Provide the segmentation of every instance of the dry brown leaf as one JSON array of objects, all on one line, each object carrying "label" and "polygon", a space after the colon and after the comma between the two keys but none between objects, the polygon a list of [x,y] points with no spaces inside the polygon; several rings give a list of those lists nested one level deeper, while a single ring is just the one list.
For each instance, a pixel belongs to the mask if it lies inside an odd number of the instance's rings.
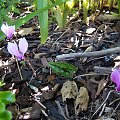
[{"label": "dry brown leaf", "polygon": [[48,67],[48,63],[47,58],[43,56],[41,59],[41,61],[43,65],[45,68]]},{"label": "dry brown leaf", "polygon": [[49,75],[47,76],[48,82],[54,81],[53,80],[55,79],[55,75]]},{"label": "dry brown leaf", "polygon": [[22,36],[23,36],[27,35],[32,34],[33,30],[33,28],[31,27],[27,28],[23,28],[17,33],[20,34]]},{"label": "dry brown leaf", "polygon": [[104,88],[108,82],[107,80],[101,80],[99,83],[98,88],[96,93],[95,98],[99,95]]},{"label": "dry brown leaf", "polygon": [[[91,52],[93,50],[93,46],[92,45],[88,47],[87,48],[84,52]],[[81,60],[82,63],[86,62],[87,58],[87,57],[83,58]]]},{"label": "dry brown leaf", "polygon": [[61,90],[63,102],[64,100],[65,102],[67,98],[70,99],[72,98],[75,99],[77,95],[78,91],[78,89],[76,83],[73,81],[68,81],[64,83]]},{"label": "dry brown leaf", "polygon": [[88,104],[89,100],[89,97],[87,89],[85,87],[81,87],[77,96],[75,103],[75,114],[77,115],[82,111],[86,111],[87,109]]}]

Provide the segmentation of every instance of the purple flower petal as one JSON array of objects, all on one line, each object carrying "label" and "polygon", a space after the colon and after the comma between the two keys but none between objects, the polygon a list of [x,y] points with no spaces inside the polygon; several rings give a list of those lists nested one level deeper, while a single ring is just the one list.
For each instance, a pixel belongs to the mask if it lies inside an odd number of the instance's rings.
[{"label": "purple flower petal", "polygon": [[5,35],[9,38],[12,38],[14,34],[15,30],[15,26],[9,26],[7,30],[7,34]]},{"label": "purple flower petal", "polygon": [[23,57],[28,48],[28,43],[26,39],[25,38],[21,38],[20,40],[19,38],[19,49],[20,51],[23,55]]},{"label": "purple flower petal", "polygon": [[14,56],[19,56],[19,53],[17,44],[15,43],[8,42],[8,44],[7,48],[9,53]]},{"label": "purple flower petal", "polygon": [[24,56],[19,52],[17,44],[15,43],[8,42],[8,47],[7,48],[9,52],[12,56],[14,56],[19,60],[25,59],[24,58]]},{"label": "purple flower petal", "polygon": [[116,90],[119,91],[120,91],[120,69],[118,68],[119,69],[114,69],[112,73],[111,74],[111,79],[116,85]]},{"label": "purple flower petal", "polygon": [[15,26],[8,26],[7,23],[6,24],[2,24],[1,29],[5,34],[7,37],[7,38],[11,39],[13,37],[15,30]]}]

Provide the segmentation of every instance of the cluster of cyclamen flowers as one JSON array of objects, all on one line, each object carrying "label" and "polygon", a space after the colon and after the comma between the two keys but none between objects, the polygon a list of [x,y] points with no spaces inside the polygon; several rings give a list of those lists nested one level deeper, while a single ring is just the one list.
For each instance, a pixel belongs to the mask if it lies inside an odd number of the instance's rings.
[{"label": "cluster of cyclamen flowers", "polygon": [[19,60],[23,60],[25,58],[24,55],[26,52],[28,48],[28,43],[26,39],[24,38],[22,38],[18,39],[19,43],[18,44],[13,40],[12,39],[14,35],[15,31],[15,26],[8,26],[7,23],[3,23],[5,24],[2,24],[1,29],[3,33],[4,31],[5,36],[6,34],[7,39],[11,40],[11,42],[8,42],[7,48],[9,53],[13,56],[14,56]]}]

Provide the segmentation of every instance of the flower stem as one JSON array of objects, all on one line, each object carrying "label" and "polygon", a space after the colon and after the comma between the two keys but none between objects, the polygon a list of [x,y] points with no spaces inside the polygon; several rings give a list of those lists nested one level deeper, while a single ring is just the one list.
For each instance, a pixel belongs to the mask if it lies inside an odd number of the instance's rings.
[{"label": "flower stem", "polygon": [[21,80],[23,80],[23,79],[20,68],[18,62],[17,58],[15,58],[16,60],[17,65],[19,73]]},{"label": "flower stem", "polygon": [[30,60],[26,59],[25,59],[28,64],[32,70],[33,72],[33,74],[36,78],[36,73],[33,67],[30,62]]}]

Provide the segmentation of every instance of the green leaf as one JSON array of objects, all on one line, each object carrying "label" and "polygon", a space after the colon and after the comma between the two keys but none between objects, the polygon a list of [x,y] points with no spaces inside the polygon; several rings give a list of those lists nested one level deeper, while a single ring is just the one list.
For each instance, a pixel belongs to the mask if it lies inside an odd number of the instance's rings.
[{"label": "green leaf", "polygon": [[[40,12],[38,16],[40,27],[41,41],[41,44],[44,44],[46,42],[48,35],[48,10],[45,11],[41,13]],[[37,0],[37,4],[36,5],[38,10],[40,9],[44,9],[43,8],[48,6],[48,0]]]},{"label": "green leaf", "polygon": [[12,119],[12,115],[10,111],[6,110],[2,112],[0,112],[0,120],[11,120]]},{"label": "green leaf", "polygon": [[4,86],[5,84],[5,82],[4,84],[2,80],[0,80],[0,87]]},{"label": "green leaf", "polygon": [[74,65],[64,62],[49,62],[48,64],[53,71],[61,76],[68,77],[73,77],[74,73],[78,70],[77,69]]},{"label": "green leaf", "polygon": [[5,110],[5,104],[1,102],[0,103],[0,112],[6,111]]},{"label": "green leaf", "polygon": [[9,91],[1,91],[0,94],[0,101],[1,101],[6,105],[10,103],[16,102],[15,101],[15,94],[11,94],[13,93]]},{"label": "green leaf", "polygon": [[[11,25],[15,25],[16,30],[17,29],[21,26],[27,22],[31,19],[38,15],[40,13],[52,8],[53,7],[58,6],[56,5],[60,5],[69,0],[63,0],[65,1],[58,0],[60,1],[57,1],[54,3],[50,5],[39,10],[33,12],[23,17],[18,19],[11,24]],[[0,33],[0,41],[4,39],[5,37],[5,36],[1,31]]]}]

